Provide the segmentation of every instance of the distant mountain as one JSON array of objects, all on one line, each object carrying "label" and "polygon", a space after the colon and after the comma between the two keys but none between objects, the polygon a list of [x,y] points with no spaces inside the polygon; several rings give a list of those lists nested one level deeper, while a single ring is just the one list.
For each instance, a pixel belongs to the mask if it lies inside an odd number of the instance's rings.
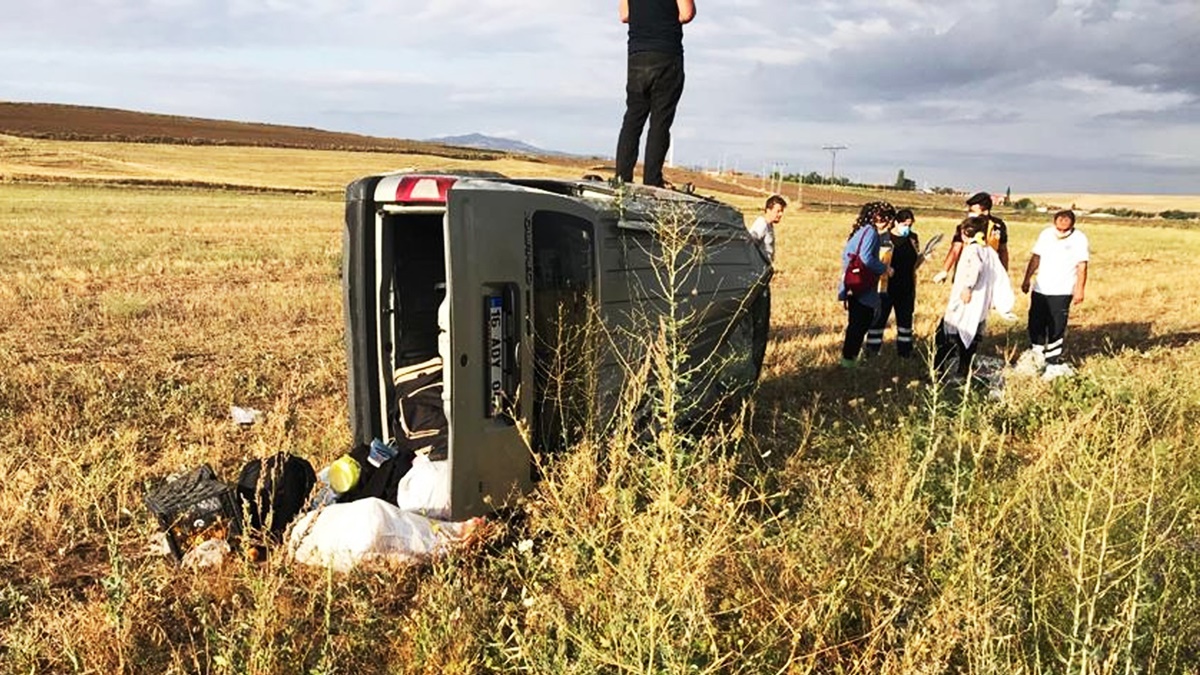
[{"label": "distant mountain", "polygon": [[570,154],[558,151],[546,150],[518,140],[485,135],[478,133],[473,133],[462,135],[441,137],[427,140],[425,142],[484,150],[496,151],[529,155],[571,156]]}]

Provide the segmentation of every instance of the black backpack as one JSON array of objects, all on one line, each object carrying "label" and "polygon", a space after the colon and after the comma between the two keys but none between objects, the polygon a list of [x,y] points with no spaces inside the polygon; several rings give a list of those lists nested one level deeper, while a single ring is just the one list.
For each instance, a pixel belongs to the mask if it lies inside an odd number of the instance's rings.
[{"label": "black backpack", "polygon": [[238,480],[237,491],[249,515],[251,528],[268,532],[274,539],[279,539],[289,523],[304,509],[309,494],[316,482],[315,472],[307,460],[285,453],[280,453],[269,458],[251,460],[242,469]]},{"label": "black backpack", "polygon": [[360,479],[356,485],[338,498],[338,503],[347,503],[370,497],[378,498],[395,505],[397,497],[398,483],[411,468],[416,454],[405,446],[398,449],[397,454],[383,462],[378,468],[369,463],[368,458],[370,451],[370,446],[359,446],[346,453],[360,464]]}]

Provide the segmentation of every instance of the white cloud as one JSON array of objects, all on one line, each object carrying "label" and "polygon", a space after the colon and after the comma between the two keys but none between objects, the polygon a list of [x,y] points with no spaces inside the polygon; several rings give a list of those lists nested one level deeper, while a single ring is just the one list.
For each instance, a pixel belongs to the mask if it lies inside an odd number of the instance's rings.
[{"label": "white cloud", "polygon": [[1076,102],[1086,107],[1093,115],[1110,115],[1116,113],[1146,111],[1161,111],[1175,108],[1196,102],[1196,98],[1188,93],[1177,91],[1157,91],[1116,84],[1090,75],[1078,75],[1065,78],[1059,82],[1064,89],[1082,95]]}]

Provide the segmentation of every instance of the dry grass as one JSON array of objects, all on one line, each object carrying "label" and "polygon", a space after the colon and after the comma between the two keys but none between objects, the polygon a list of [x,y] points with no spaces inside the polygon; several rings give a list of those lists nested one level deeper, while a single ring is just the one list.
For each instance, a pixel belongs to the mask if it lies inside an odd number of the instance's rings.
[{"label": "dry grass", "polygon": [[549,166],[539,162],[509,158],[480,162],[431,155],[375,152],[351,152],[254,147],[199,146],[103,142],[57,141],[0,136],[0,173],[18,180],[140,180],[167,184],[180,182],[224,186],[338,193],[352,180],[363,175],[403,169],[491,170],[510,175],[549,175],[566,178],[579,178],[577,167]]},{"label": "dry grass", "polygon": [[[324,465],[348,443],[339,277],[342,205],[334,188],[392,156],[242,149],[67,144],[27,164],[48,176],[71,176],[88,151],[156,175],[319,190],[315,195],[0,183],[0,476],[0,672],[573,672],[1196,672],[1200,671],[1200,450],[1192,423],[1200,409],[1200,287],[1178,280],[1200,250],[1199,232],[1109,224],[1088,225],[1094,259],[1087,303],[1073,312],[1068,352],[1083,374],[1070,382],[1015,381],[1001,402],[927,386],[923,364],[884,356],[851,374],[833,368],[846,317],[833,296],[837,262],[851,216],[791,209],[780,227],[768,363],[748,426],[694,443],[659,436],[647,448],[635,433],[594,440],[555,463],[517,521],[496,524],[482,547],[416,570],[369,569],[338,578],[292,567],[279,555],[262,565],[238,561],[218,571],[190,572],[144,551],[154,525],[139,501],[153,477],[208,461],[229,479],[246,459],[288,449]],[[922,283],[917,333],[929,336],[946,288]],[[1009,353],[1023,346],[1022,322],[990,327],[989,351]],[[1041,222],[1013,223],[1013,268],[1022,268]],[[267,410],[267,422],[242,432],[227,420],[233,403]],[[917,214],[920,233],[948,232],[954,220]],[[759,197],[737,203],[752,213]]]}]

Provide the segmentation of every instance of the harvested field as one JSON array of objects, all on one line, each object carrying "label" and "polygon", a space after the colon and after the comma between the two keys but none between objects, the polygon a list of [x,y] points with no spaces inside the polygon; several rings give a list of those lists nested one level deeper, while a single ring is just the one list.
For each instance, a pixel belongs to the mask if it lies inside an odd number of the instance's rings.
[{"label": "harvested field", "polygon": [[1054,209],[1062,209],[1074,207],[1081,210],[1093,210],[1107,208],[1129,209],[1153,213],[1157,213],[1168,210],[1176,210],[1200,212],[1200,195],[1159,195],[1115,194],[1059,193],[1035,193],[1015,196],[1013,200],[1025,197]]}]

